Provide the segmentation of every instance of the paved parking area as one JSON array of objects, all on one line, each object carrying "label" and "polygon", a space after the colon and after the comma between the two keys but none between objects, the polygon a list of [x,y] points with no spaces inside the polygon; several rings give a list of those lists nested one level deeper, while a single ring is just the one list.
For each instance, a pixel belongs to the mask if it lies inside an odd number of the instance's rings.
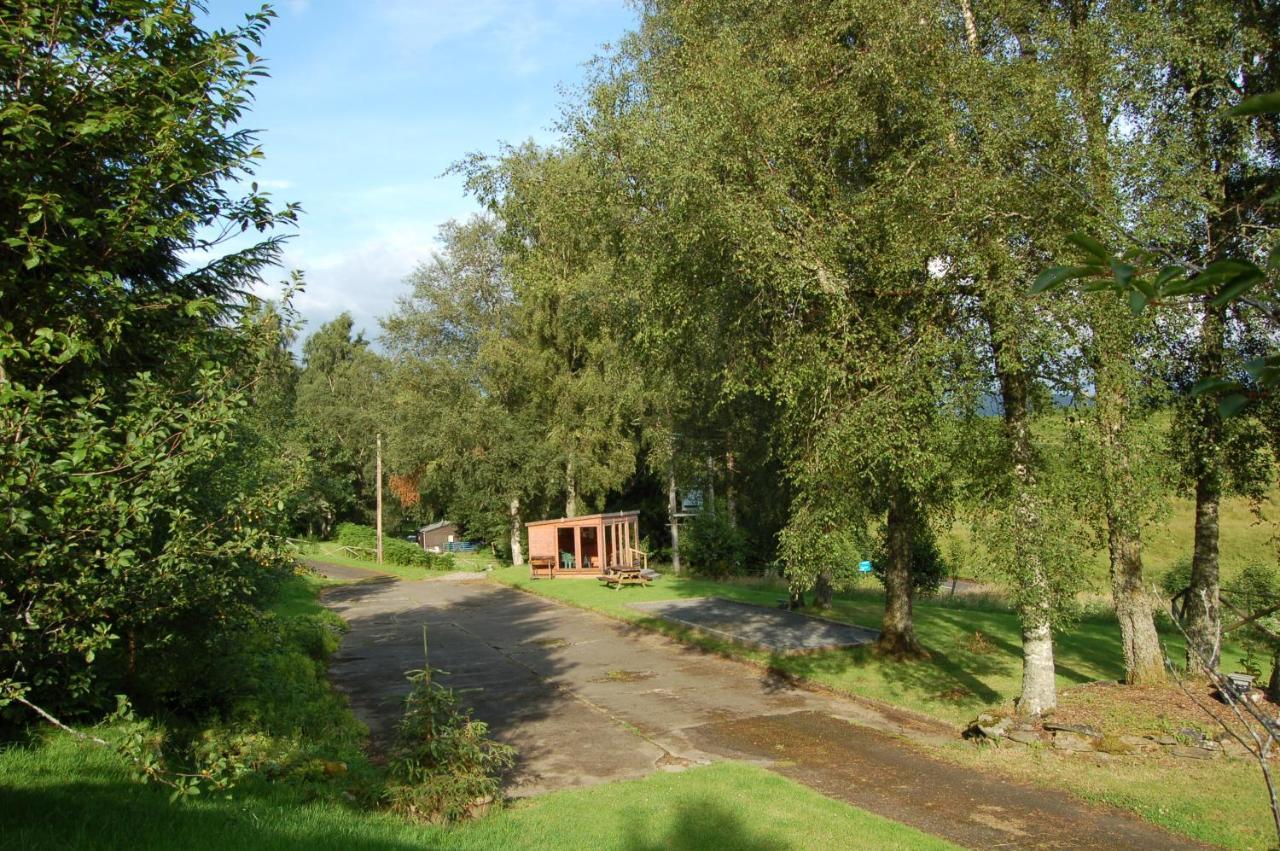
[{"label": "paved parking area", "polygon": [[873,643],[879,635],[878,631],[853,625],[826,620],[779,608],[772,609],[714,597],[703,597],[628,604],[630,608],[654,614],[668,621],[687,626],[752,647],[775,652],[792,653],[851,647]]}]

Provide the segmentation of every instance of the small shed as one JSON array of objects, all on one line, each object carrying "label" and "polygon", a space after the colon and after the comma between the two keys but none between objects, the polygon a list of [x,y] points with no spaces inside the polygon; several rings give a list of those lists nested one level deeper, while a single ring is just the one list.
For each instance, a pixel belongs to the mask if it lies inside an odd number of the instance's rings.
[{"label": "small shed", "polygon": [[626,511],[531,522],[527,524],[531,570],[534,576],[602,576],[608,569],[647,566],[646,554],[640,549],[638,525],[639,511]]},{"label": "small shed", "polygon": [[419,528],[417,535],[417,541],[423,549],[434,552],[442,552],[448,549],[448,545],[458,540],[458,525],[445,519]]}]

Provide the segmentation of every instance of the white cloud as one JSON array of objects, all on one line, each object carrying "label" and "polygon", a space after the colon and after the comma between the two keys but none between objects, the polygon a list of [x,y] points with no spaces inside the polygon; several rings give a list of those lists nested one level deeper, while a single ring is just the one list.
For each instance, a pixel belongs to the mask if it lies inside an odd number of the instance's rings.
[{"label": "white cloud", "polygon": [[539,3],[517,0],[471,0],[467,2],[452,0],[385,0],[374,7],[380,23],[386,27],[386,34],[401,53],[417,57],[439,46],[488,33],[488,49],[504,57],[507,70],[519,76],[532,75],[542,70],[549,55],[557,52],[556,32],[565,16],[571,18],[587,7],[602,5],[600,0],[570,0],[552,3]]},{"label": "white cloud", "polygon": [[[307,322],[306,334],[345,311],[351,314],[358,329],[362,329],[368,338],[375,338],[379,332],[378,320],[393,309],[397,296],[408,292],[403,280],[436,249],[436,223],[398,222],[369,239],[333,250],[314,253],[287,250],[282,262],[285,269],[301,269],[306,279],[305,290],[295,298],[295,307]],[[272,294],[278,293],[278,287],[271,287]]]}]

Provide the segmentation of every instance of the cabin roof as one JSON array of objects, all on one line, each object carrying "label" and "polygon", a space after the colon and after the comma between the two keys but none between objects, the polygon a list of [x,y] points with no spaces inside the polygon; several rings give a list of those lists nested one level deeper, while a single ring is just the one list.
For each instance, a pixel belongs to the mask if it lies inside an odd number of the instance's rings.
[{"label": "cabin roof", "polygon": [[557,518],[538,521],[533,521],[526,523],[527,527],[550,525],[568,526],[581,525],[592,525],[596,522],[617,519],[637,518],[640,511],[634,510],[577,516],[570,518]]}]

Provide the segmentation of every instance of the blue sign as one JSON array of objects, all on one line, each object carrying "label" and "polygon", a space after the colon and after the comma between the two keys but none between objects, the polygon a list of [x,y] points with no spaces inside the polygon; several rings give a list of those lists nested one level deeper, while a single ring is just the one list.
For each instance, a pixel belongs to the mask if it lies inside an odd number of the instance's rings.
[{"label": "blue sign", "polygon": [[872,565],[870,561],[864,560],[859,563],[858,567],[859,573],[868,573],[872,572]]}]

